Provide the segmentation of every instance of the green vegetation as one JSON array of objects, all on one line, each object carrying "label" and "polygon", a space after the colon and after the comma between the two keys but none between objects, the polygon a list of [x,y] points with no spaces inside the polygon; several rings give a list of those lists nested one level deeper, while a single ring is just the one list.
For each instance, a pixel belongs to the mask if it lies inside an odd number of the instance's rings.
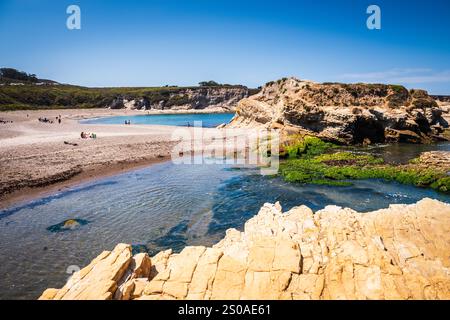
[{"label": "green vegetation", "polygon": [[35,83],[39,82],[39,80],[36,76],[35,74],[28,74],[24,72],[22,72],[12,68],[0,68],[0,83],[9,83],[20,82]]},{"label": "green vegetation", "polygon": [[222,85],[212,80],[208,81],[205,81],[199,82],[199,86],[203,87],[208,86],[220,86]]},{"label": "green vegetation", "polygon": [[404,86],[398,85],[389,85],[389,86],[394,92],[399,93],[404,93],[406,89],[406,92],[408,92],[406,88]]},{"label": "green vegetation", "polygon": [[89,88],[66,85],[47,85],[43,86],[29,85],[14,86],[6,85],[0,87],[0,111],[10,110],[31,109],[45,109],[78,108],[92,108],[105,107],[110,104],[116,98],[120,96],[127,98],[139,98],[148,97],[150,101],[161,99],[168,99],[171,92],[175,92],[181,89],[168,87],[156,88]]},{"label": "green vegetation", "polygon": [[382,179],[388,181],[396,181],[403,184],[410,184],[419,187],[430,187],[444,193],[450,193],[450,177],[446,175],[445,170],[440,170],[436,168],[422,168],[416,165],[417,160],[407,165],[394,166],[384,163],[383,159],[370,155],[347,152],[326,153],[336,147],[331,144],[324,142],[317,138],[311,137],[305,137],[302,143],[299,137],[296,137],[297,142],[287,147],[285,155],[288,158],[280,164],[280,174],[285,181],[299,183],[306,183],[337,186],[348,186],[352,183],[347,180],[366,179]]},{"label": "green vegetation", "polygon": [[322,154],[332,148],[337,147],[334,144],[325,142],[320,139],[316,137],[310,136],[295,135],[291,135],[287,141],[283,145],[280,149],[280,156],[283,158],[289,158],[291,159],[301,157],[309,157]]}]

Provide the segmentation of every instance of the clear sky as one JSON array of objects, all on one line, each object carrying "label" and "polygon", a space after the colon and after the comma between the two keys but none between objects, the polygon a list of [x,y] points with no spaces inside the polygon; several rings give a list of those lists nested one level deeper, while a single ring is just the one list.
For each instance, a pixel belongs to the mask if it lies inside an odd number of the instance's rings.
[{"label": "clear sky", "polygon": [[[320,81],[365,82],[386,82],[426,89],[435,94],[450,94],[450,28],[449,24],[450,0],[417,1],[409,0],[324,0],[279,0],[275,1],[251,0],[130,0],[126,1],[106,0],[0,0],[0,66],[12,67],[60,82],[91,86],[131,86],[194,85],[203,80],[214,80],[221,83],[242,84],[253,87],[287,76]],[[71,3],[81,7],[81,30],[68,30],[66,26],[66,9]],[[366,9],[372,3],[381,7],[381,30],[368,30]]]}]

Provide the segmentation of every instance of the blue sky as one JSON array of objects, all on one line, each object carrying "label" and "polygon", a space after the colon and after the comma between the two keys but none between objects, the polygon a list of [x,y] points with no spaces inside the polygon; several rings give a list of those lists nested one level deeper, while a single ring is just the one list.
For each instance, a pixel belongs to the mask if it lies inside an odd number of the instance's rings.
[{"label": "blue sky", "polygon": [[[424,88],[435,94],[450,94],[450,28],[447,21],[450,10],[450,0],[425,1],[337,0],[314,1],[212,0],[150,0],[146,1],[84,0],[0,0],[0,65],[12,67],[62,82],[90,86],[129,86],[194,85],[203,80],[213,80],[223,83],[242,84],[254,87],[285,76],[291,76],[319,81],[368,82],[385,82],[403,84],[410,88]],[[71,3],[81,7],[81,30],[67,30],[66,25],[66,9]],[[372,3],[381,7],[381,30],[369,30],[366,26],[366,9]]]}]

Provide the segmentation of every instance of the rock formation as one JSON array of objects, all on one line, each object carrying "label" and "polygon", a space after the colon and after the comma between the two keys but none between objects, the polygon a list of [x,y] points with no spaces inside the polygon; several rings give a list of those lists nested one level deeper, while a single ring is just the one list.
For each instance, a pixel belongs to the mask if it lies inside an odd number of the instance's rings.
[{"label": "rock formation", "polygon": [[442,135],[443,130],[448,127],[448,122],[442,117],[443,111],[436,102],[423,90],[408,90],[402,86],[377,84],[353,84],[325,83],[321,84],[309,81],[303,81],[293,78],[284,79],[266,84],[259,93],[239,102],[235,116],[228,127],[246,127],[263,126],[290,130],[317,136],[328,141],[346,144],[393,142],[399,141],[419,143],[445,139]]},{"label": "rock formation", "polygon": [[233,111],[239,101],[249,95],[249,89],[243,86],[219,86],[215,87],[209,87],[183,88],[167,90],[160,90],[160,92],[150,92],[148,96],[141,97],[125,96],[118,96],[107,107],[114,109],[118,109],[125,108],[129,109],[148,110],[152,109],[161,110],[168,110],[166,109],[177,110],[204,109],[221,109],[224,111]]},{"label": "rock formation", "polygon": [[450,101],[446,101],[444,102],[438,101],[438,104],[440,108],[441,108],[443,112],[442,116],[446,122],[450,123]]},{"label": "rock formation", "polygon": [[449,171],[447,172],[450,172],[450,152],[448,151],[432,151],[428,152],[422,152],[416,163],[419,167],[428,168],[433,168],[434,171],[437,168]]},{"label": "rock formation", "polygon": [[130,245],[120,244],[111,252],[105,251],[79,272],[75,273],[62,289],[47,289],[39,299],[278,299],[450,299],[450,205],[432,199],[424,199],[413,205],[392,205],[388,208],[368,213],[359,213],[351,209],[329,206],[315,213],[305,206],[296,207],[283,214],[279,204],[265,204],[257,215],[245,223],[244,233],[229,228],[224,239],[210,248],[199,246],[185,248],[178,254],[169,250],[161,252],[151,258],[142,253],[132,257]]}]

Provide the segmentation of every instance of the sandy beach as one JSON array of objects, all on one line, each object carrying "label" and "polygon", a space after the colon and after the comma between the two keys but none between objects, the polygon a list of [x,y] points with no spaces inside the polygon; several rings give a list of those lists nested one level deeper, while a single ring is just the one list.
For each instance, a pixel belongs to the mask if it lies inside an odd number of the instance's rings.
[{"label": "sandy beach", "polygon": [[[106,176],[164,161],[169,160],[171,151],[176,142],[171,141],[171,134],[178,127],[146,125],[104,125],[80,124],[78,120],[95,117],[144,114],[148,112],[124,110],[92,109],[17,111],[0,113],[0,119],[9,123],[0,123],[0,166],[1,170],[0,183],[0,207],[7,207],[15,203],[62,189],[87,180]],[[81,132],[96,133],[97,139],[83,139],[79,136]],[[42,116],[54,121],[53,124],[37,121]],[[61,125],[56,119],[61,115]],[[187,111],[178,111],[179,114]]]}]

